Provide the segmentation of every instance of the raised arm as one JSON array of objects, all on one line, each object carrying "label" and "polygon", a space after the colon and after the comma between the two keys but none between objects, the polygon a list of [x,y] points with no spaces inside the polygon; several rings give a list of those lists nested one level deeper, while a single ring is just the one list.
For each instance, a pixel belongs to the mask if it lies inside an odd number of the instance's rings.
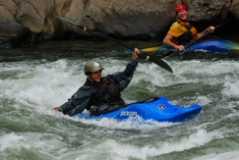
[{"label": "raised arm", "polygon": [[138,64],[137,58],[138,60],[138,55],[140,54],[140,50],[138,49],[134,49],[134,51],[133,51],[131,60],[127,65],[124,71],[123,72],[119,72],[115,74],[109,76],[113,76],[111,77],[118,82],[120,86],[120,89],[121,91],[126,88],[131,81],[135,71]]}]

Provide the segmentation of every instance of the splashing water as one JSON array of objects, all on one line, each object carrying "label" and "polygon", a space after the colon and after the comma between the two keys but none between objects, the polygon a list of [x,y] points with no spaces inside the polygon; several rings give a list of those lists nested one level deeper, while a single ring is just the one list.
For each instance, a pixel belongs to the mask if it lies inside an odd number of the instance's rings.
[{"label": "splashing water", "polygon": [[[204,106],[202,113],[194,119],[183,123],[174,124],[153,122],[142,124],[127,122],[120,122],[104,119],[97,121],[86,121],[68,117],[52,111],[52,107],[62,105],[84,82],[86,77],[83,73],[83,66],[88,59],[78,58],[72,59],[67,58],[54,61],[40,60],[13,62],[0,62],[0,102],[0,156],[2,160],[15,159],[65,160],[113,159],[119,160],[132,159],[174,159],[185,160],[232,159],[238,157],[237,151],[239,147],[238,134],[239,128],[238,124],[239,76],[239,63],[235,61],[168,61],[174,69],[174,75],[166,72],[154,64],[146,63],[140,64],[130,85],[123,93],[124,99],[128,102],[133,102],[161,95],[168,97],[177,103],[184,104],[199,103]],[[94,58],[105,66],[104,75],[123,70],[128,61],[111,58]]]}]

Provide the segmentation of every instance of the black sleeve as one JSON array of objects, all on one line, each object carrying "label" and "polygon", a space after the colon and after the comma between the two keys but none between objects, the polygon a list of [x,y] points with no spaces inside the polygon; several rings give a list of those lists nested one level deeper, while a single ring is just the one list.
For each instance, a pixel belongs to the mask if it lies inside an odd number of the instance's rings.
[{"label": "black sleeve", "polygon": [[78,113],[81,113],[82,111],[90,106],[90,104],[92,92],[91,88],[87,86],[83,86],[65,103],[60,107],[60,109],[64,114],[68,114],[68,115],[72,116]]},{"label": "black sleeve", "polygon": [[134,73],[136,69],[138,62],[135,60],[130,61],[127,65],[126,68],[123,72],[121,72],[111,75],[113,79],[117,81],[119,83],[120,87],[120,89],[121,91],[126,88],[132,79]]}]

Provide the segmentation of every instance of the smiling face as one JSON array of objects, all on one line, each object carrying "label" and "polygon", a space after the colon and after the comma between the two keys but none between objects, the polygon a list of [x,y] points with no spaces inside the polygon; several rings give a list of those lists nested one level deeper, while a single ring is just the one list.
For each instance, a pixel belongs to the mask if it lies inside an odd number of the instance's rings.
[{"label": "smiling face", "polygon": [[188,12],[186,11],[181,11],[183,12],[179,12],[178,15],[179,19],[183,21],[188,21]]},{"label": "smiling face", "polygon": [[98,70],[100,71],[93,72],[89,74],[89,78],[93,81],[98,82],[100,82],[102,77],[102,70]]}]

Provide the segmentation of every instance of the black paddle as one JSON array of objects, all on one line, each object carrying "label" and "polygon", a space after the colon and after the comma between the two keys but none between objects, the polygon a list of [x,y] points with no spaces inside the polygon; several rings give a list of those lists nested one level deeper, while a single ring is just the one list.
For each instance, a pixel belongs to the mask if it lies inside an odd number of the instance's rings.
[{"label": "black paddle", "polygon": [[[140,49],[141,53],[139,56],[141,59],[144,59],[150,62],[152,62],[158,65],[167,71],[173,73],[173,71],[169,64],[157,56],[155,55],[151,55],[147,52],[144,52],[143,49]],[[108,39],[110,39],[123,47],[128,50],[132,52],[133,50],[134,49],[130,47],[121,41],[113,37],[114,36],[107,35]]]}]

